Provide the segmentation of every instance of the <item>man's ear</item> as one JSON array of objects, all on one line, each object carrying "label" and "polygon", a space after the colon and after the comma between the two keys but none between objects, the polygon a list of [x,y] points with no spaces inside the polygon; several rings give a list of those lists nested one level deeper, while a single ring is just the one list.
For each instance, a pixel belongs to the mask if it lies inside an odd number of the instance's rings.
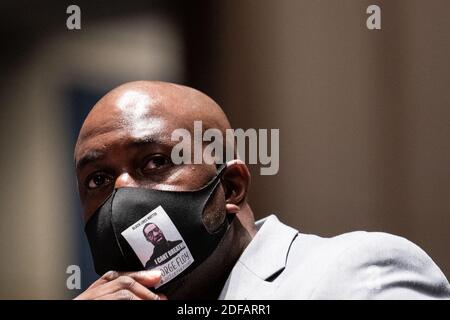
[{"label": "man's ear", "polygon": [[224,189],[225,195],[226,204],[227,212],[232,213],[237,213],[240,209],[241,205],[245,202],[247,195],[249,187],[251,177],[248,168],[244,162],[238,159],[227,162],[225,171],[222,176],[222,184]]}]

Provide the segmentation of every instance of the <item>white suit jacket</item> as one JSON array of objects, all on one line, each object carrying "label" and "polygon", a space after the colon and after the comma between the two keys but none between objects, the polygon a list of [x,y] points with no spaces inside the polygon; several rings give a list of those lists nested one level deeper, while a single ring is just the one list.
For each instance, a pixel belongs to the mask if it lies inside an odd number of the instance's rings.
[{"label": "white suit jacket", "polygon": [[438,299],[450,299],[450,285],[443,273],[428,255],[416,245],[406,239],[385,233],[356,231],[331,238],[324,238],[313,235],[303,234],[292,228],[281,223],[275,216],[271,215],[265,219],[257,222],[258,232],[243,253],[234,267],[220,295],[220,299]]}]

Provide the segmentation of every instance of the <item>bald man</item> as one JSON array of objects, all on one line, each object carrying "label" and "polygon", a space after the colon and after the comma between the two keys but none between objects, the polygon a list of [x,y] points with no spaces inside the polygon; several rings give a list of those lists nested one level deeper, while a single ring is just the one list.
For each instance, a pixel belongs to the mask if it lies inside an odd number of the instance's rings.
[{"label": "bald man", "polygon": [[[97,272],[102,273],[100,278],[76,299],[266,299],[407,299],[450,298],[450,286],[444,275],[425,252],[405,239],[382,233],[353,232],[332,238],[324,238],[303,234],[279,221],[274,215],[255,223],[253,213],[247,201],[250,176],[247,166],[236,158],[224,164],[173,164],[170,153],[177,142],[171,140],[173,130],[183,128],[193,133],[195,121],[202,121],[203,130],[214,128],[223,132],[231,126],[220,107],[210,98],[195,89],[170,83],[139,81],[122,85],[105,95],[92,109],[81,128],[75,149],[75,159],[78,185],[85,221]],[[192,257],[185,253],[189,265],[162,286],[162,279],[185,263],[180,261],[169,270],[146,270],[138,261],[139,250],[123,236],[154,216],[154,209],[161,205],[184,239]],[[180,217],[179,210],[187,212]],[[200,211],[201,219],[196,218]]]}]

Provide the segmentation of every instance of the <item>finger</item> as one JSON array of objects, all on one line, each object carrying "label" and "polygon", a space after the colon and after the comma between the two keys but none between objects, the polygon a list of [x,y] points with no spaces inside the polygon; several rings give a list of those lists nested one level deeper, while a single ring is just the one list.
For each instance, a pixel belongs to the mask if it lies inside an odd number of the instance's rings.
[{"label": "finger", "polygon": [[110,270],[112,271],[109,271],[104,274],[98,279],[89,286],[88,289],[89,291],[89,289],[97,287],[106,283],[114,280],[118,278],[120,275],[118,272],[114,271]]},{"label": "finger", "polygon": [[[105,294],[105,292],[101,289],[103,285],[112,281],[120,276],[118,272],[114,271],[109,271],[104,274],[98,279],[89,286],[86,290],[76,297],[75,296],[74,300],[91,300]],[[99,292],[101,292],[100,294],[99,296]]]},{"label": "finger", "polygon": [[156,270],[146,270],[134,272],[125,272],[120,274],[120,276],[127,276],[132,278],[141,284],[146,287],[153,287],[159,283],[161,279],[161,272],[162,271],[154,269]]},{"label": "finger", "polygon": [[98,297],[94,300],[142,300],[141,298],[136,295],[132,292],[127,290],[119,290],[119,291]]},{"label": "finger", "polygon": [[92,290],[96,291],[95,295],[99,297],[111,294],[112,293],[124,290],[132,292],[135,295],[142,299],[149,300],[160,300],[159,296],[141,284],[135,279],[129,276],[124,276],[122,275],[116,279],[101,286]]},{"label": "finger", "polygon": [[133,278],[137,281],[146,286],[149,287],[155,286],[160,281],[161,277],[161,270],[146,270],[131,272],[117,272],[111,270],[104,274],[92,284],[88,289],[97,287],[104,284],[112,281],[118,278],[123,275],[128,276]]}]

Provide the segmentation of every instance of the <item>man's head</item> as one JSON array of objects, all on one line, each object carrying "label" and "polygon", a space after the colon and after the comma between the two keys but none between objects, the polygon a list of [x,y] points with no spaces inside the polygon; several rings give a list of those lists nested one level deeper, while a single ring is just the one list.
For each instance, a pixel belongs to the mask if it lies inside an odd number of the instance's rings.
[{"label": "man's head", "polygon": [[[125,84],[114,89],[97,102],[87,117],[80,131],[75,150],[75,158],[78,187],[84,213],[84,221],[88,220],[115,188],[128,187],[135,187],[174,191],[196,190],[202,187],[218,173],[215,164],[187,164],[175,165],[171,160],[171,152],[177,141],[171,141],[171,135],[174,130],[181,128],[188,130],[193,137],[194,121],[202,121],[204,131],[211,128],[218,129],[225,135],[225,130],[230,128],[229,121],[219,106],[210,98],[197,90],[179,85],[161,82],[138,81]],[[247,166],[238,160],[229,161],[221,179],[221,183],[212,196],[203,213],[203,222],[208,230],[215,230],[224,220],[226,215],[236,215],[247,235],[255,234],[253,215],[246,201],[250,175]],[[241,248],[239,243],[229,244]],[[225,254],[231,248],[223,248]]]},{"label": "man's head", "polygon": [[152,223],[148,223],[144,226],[143,231],[143,233],[146,239],[155,246],[166,241],[166,239],[163,233],[156,224]]}]

